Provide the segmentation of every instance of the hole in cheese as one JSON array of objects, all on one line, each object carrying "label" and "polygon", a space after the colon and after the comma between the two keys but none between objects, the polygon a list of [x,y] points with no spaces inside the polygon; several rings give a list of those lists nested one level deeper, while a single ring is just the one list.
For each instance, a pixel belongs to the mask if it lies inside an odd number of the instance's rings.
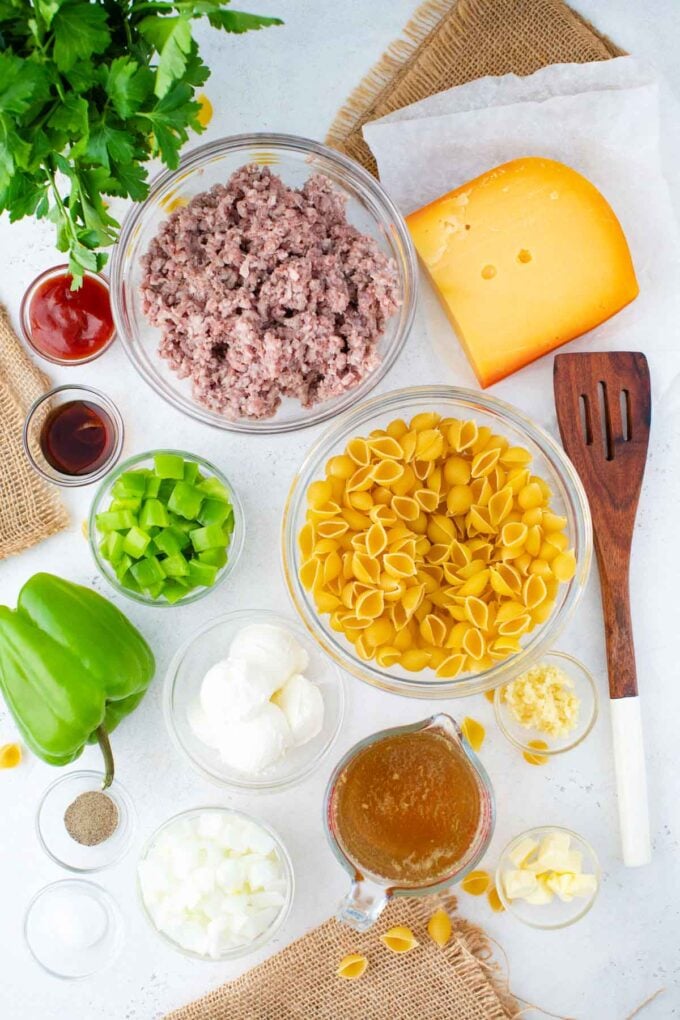
[{"label": "hole in cheese", "polygon": [[531,262],[532,258],[531,252],[526,249],[521,249],[518,254],[517,257],[518,262],[525,264]]},{"label": "hole in cheese", "polygon": [[485,265],[481,271],[481,275],[483,279],[487,280],[491,279],[495,277],[497,272],[496,268],[492,265]]}]

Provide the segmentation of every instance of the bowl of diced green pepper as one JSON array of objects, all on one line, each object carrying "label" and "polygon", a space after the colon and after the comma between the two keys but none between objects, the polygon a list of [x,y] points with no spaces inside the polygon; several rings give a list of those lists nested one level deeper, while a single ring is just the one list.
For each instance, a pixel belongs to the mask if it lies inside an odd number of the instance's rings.
[{"label": "bowl of diced green pepper", "polygon": [[242,550],[244,538],[243,511],[238,497],[226,476],[213,465],[199,456],[176,450],[154,450],[129,458],[105,478],[94,499],[89,520],[90,545],[99,570],[111,585],[126,596],[148,605],[167,606],[192,602],[204,596],[232,572]]}]

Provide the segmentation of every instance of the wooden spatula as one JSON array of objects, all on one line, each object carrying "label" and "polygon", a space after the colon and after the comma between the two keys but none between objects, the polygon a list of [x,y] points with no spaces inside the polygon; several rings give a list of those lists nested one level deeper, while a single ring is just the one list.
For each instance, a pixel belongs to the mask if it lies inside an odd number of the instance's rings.
[{"label": "wooden spatula", "polygon": [[635,520],[647,454],[651,413],[650,381],[647,360],[641,352],[558,354],[554,362],[554,389],[558,420],[564,448],[580,475],[590,502],[601,585],[606,638],[615,764],[624,863],[632,867],[650,862],[651,854],[644,754],[629,595],[629,561]]}]

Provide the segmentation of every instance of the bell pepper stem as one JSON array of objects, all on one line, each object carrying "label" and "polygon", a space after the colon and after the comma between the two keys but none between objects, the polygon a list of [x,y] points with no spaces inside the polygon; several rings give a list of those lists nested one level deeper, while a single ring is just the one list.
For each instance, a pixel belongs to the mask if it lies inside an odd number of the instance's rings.
[{"label": "bell pepper stem", "polygon": [[114,761],[108,733],[102,724],[96,730],[97,739],[104,758],[105,773],[101,788],[104,790],[111,786],[114,776]]}]

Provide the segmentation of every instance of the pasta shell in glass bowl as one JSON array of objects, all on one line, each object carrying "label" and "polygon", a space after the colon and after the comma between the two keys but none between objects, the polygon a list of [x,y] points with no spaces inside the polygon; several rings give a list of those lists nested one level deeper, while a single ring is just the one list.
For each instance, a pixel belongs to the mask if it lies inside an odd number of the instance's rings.
[{"label": "pasta shell in glass bowl", "polygon": [[339,420],[313,445],[292,483],[284,512],[282,531],[283,570],[289,593],[301,619],[327,653],[346,670],[367,683],[403,695],[427,698],[465,696],[497,687],[548,650],[573,613],[587,581],[592,559],[592,527],[587,499],[577,473],[556,441],[518,409],[500,400],[468,390],[443,385],[401,389],[366,402]]}]

